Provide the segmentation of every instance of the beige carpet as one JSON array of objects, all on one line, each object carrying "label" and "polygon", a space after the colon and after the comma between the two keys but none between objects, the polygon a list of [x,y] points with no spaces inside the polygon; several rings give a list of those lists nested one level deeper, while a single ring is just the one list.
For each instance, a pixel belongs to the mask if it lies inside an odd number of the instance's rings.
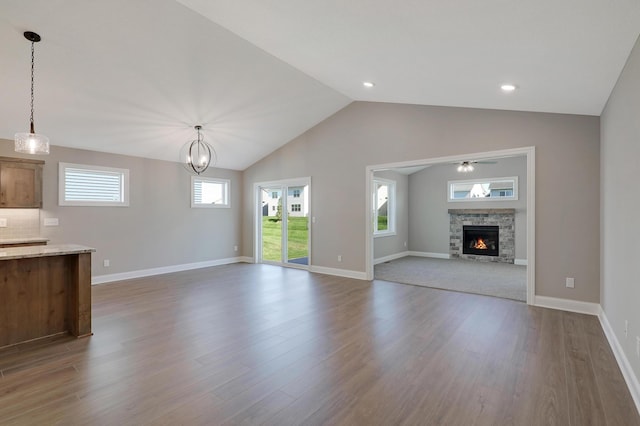
[{"label": "beige carpet", "polygon": [[409,256],[392,261],[379,264],[375,266],[374,271],[375,279],[450,290],[486,295],[522,301],[526,301],[526,266],[492,262],[478,262],[456,259],[440,259]]}]

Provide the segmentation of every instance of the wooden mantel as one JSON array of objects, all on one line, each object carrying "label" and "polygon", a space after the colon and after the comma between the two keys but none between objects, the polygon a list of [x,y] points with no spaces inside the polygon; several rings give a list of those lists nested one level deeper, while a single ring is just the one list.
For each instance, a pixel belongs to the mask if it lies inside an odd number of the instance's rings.
[{"label": "wooden mantel", "polygon": [[91,253],[94,249],[77,245],[52,245],[0,249],[0,347],[7,346],[65,332],[78,337],[91,336]]}]

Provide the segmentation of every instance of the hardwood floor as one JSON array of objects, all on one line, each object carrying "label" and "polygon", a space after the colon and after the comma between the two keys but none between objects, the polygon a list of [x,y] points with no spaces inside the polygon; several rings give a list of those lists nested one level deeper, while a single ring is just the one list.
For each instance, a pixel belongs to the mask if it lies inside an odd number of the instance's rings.
[{"label": "hardwood floor", "polygon": [[640,425],[640,419],[596,317],[538,308],[508,300],[384,282],[366,282],[265,265],[238,264],[93,286],[93,337],[78,340],[64,335],[0,350],[0,423],[4,425],[78,424],[105,425],[150,424],[387,425]]}]

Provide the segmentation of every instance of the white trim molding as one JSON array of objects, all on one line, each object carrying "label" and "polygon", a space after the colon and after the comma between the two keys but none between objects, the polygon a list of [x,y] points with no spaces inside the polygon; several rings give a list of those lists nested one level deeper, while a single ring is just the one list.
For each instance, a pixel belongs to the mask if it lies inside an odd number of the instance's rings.
[{"label": "white trim molding", "polygon": [[514,263],[515,265],[526,266],[528,265],[528,263],[527,259],[514,259]]},{"label": "white trim molding", "polygon": [[604,311],[601,308],[598,316],[603,330],[615,357],[638,411],[640,414],[640,383],[634,372],[628,359],[624,352],[620,343],[616,336]]},{"label": "white trim molding", "polygon": [[409,251],[409,256],[423,257],[430,258],[447,259],[451,259],[451,255],[448,253],[423,252],[417,251]]},{"label": "white trim molding", "polygon": [[341,269],[310,265],[309,271],[313,273],[318,273],[327,275],[338,276],[347,278],[351,278],[361,280],[367,280],[367,276],[365,272]]},{"label": "white trim molding", "polygon": [[385,256],[375,259],[374,260],[374,265],[399,259],[408,256],[410,252],[406,251],[402,252],[401,252]]},{"label": "white trim molding", "polygon": [[599,304],[595,303],[579,301],[568,299],[558,298],[536,295],[533,305],[535,306],[566,311],[579,313],[593,315],[597,315],[600,313],[601,309]]},{"label": "white trim molding", "polygon": [[252,260],[250,257],[234,257],[193,263],[173,265],[161,267],[104,275],[92,276],[92,285],[101,284],[112,282],[132,279],[177,272],[203,268],[243,262],[252,263],[247,261]]}]

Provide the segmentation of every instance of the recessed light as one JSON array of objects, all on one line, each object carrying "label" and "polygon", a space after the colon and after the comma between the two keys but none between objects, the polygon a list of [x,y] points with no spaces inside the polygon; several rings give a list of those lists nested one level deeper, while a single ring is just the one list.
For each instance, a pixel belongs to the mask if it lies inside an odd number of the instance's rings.
[{"label": "recessed light", "polygon": [[370,88],[374,87],[375,85],[375,83],[368,81],[364,81],[363,84],[365,87]]},{"label": "recessed light", "polygon": [[512,84],[503,84],[502,83],[501,88],[504,92],[512,92],[516,90],[516,86]]}]

